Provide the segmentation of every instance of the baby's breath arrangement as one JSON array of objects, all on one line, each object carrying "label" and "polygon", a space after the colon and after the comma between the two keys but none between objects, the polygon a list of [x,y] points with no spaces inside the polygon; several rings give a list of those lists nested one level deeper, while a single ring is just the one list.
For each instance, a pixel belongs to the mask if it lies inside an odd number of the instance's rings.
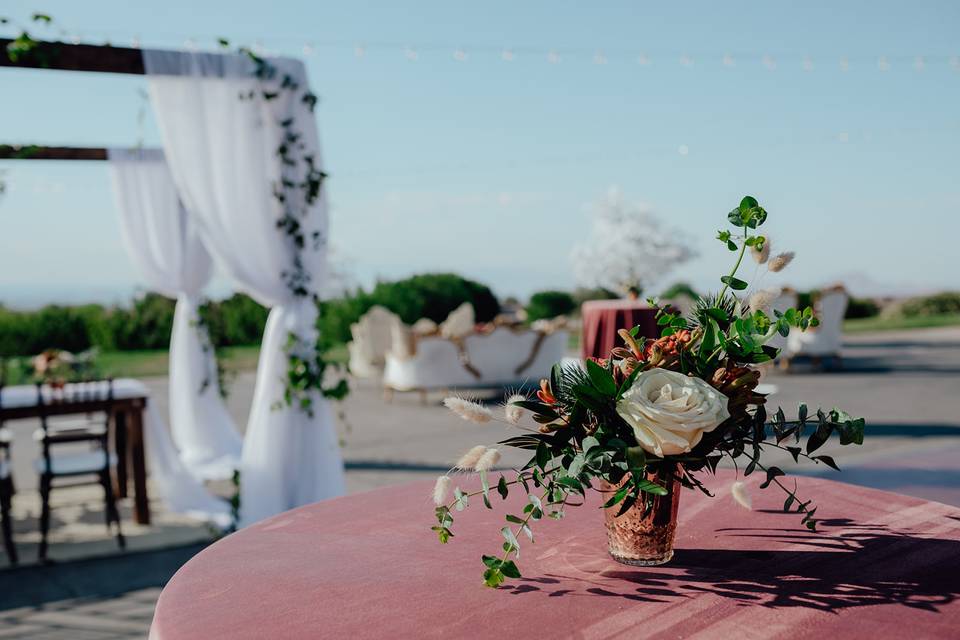
[{"label": "baby's breath arrangement", "polygon": [[[782,469],[762,462],[764,450],[775,449],[788,452],[793,459],[838,468],[832,457],[816,453],[836,433],[841,445],[862,444],[865,422],[838,409],[809,411],[806,404],[799,404],[796,419],[788,420],[781,408],[768,414],[765,396],[756,391],[761,375],[756,366],[776,358],[779,350],[767,344],[774,336],[818,326],[812,309],[770,310],[773,293],[749,290],[749,283],[738,276],[747,253],[770,273],[783,270],[794,258],[793,252],[771,254],[771,242],[758,231],[769,215],[754,197],[747,196],[726,217],[731,228],[719,231],[716,238],[737,256],[729,273],[722,276],[719,293],[700,298],[688,316],[658,307],[659,336],[640,336],[637,328],[620,332],[624,344],[612,350],[608,358],[554,366],[550,378],[542,380],[535,399],[514,393],[508,398],[501,418],[484,405],[454,397],[444,401],[448,408],[466,420],[481,423],[496,419],[526,431],[497,444],[532,451],[529,461],[522,468],[496,474],[499,448],[480,445],[465,453],[450,472],[437,479],[433,494],[437,523],[432,527],[442,544],[453,538],[454,514],[478,499],[489,509],[496,495],[505,500],[511,491],[522,490],[527,499],[521,513],[506,513],[501,554],[483,556],[485,585],[493,587],[521,575],[515,561],[520,555],[521,540],[534,541],[533,523],[545,517],[561,519],[567,507],[581,504],[587,490],[598,490],[601,480],[616,488],[604,495],[603,507],[617,509],[618,517],[634,507],[649,509],[654,496],[667,494],[667,487],[649,478],[665,478],[711,495],[700,479],[702,473],[713,473],[723,458],[731,460],[744,477],[758,471],[766,476],[760,487],[776,486],[785,493],[784,511],[796,511],[807,528],[816,530],[816,507],[784,482]],[[453,471],[477,472],[482,488],[467,493],[454,484]],[[741,483],[734,486],[734,498],[746,506],[750,502]],[[538,428],[520,425],[524,412],[530,413]]]}]

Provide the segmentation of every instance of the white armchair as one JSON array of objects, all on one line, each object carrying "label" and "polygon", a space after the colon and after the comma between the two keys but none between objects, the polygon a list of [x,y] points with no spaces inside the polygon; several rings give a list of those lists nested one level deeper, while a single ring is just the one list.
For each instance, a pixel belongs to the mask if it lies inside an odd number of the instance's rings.
[{"label": "white armchair", "polygon": [[793,328],[788,338],[785,356],[790,360],[798,356],[808,356],[817,364],[823,357],[828,356],[840,361],[842,345],[842,325],[848,302],[848,295],[841,286],[822,292],[815,305],[815,314],[820,322],[819,326],[802,331]]},{"label": "white armchair", "polygon": [[399,317],[382,306],[377,305],[372,307],[355,323],[350,328],[353,340],[349,343],[348,348],[350,357],[349,364],[351,372],[358,377],[372,377],[378,375],[385,364],[385,356],[393,344],[392,330],[395,325],[402,324]]}]

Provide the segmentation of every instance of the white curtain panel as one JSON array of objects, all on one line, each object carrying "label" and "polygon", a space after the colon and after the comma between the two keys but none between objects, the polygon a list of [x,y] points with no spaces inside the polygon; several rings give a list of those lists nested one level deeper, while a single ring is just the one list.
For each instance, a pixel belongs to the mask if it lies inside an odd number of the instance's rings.
[{"label": "white curtain panel", "polygon": [[[296,92],[274,88],[275,99],[264,99],[261,82],[254,77],[255,64],[245,56],[144,50],[143,54],[151,97],[164,149],[175,183],[208,248],[243,290],[271,309],[263,339],[253,399],[245,437],[241,470],[241,520],[245,525],[294,507],[344,493],[343,468],[331,408],[315,393],[313,416],[282,404],[287,363],[284,346],[291,331],[308,340],[316,340],[316,307],[310,299],[296,296],[289,290],[283,274],[290,271],[297,252],[291,239],[276,226],[284,211],[272,192],[285,169],[277,152],[286,132],[280,123],[292,118],[304,154],[313,154],[316,166],[321,166],[318,136],[314,116],[301,99],[308,85],[303,63],[289,59],[270,59],[278,74],[271,83],[275,88],[286,74],[300,87]],[[300,220],[308,245],[300,257],[313,289],[320,290],[326,274],[325,243],[316,248],[310,243],[315,231],[325,242],[327,227],[326,203],[321,197]]]},{"label": "white curtain panel", "polygon": [[179,198],[162,151],[154,149],[111,149],[108,153],[115,197],[120,215],[121,230],[125,248],[151,289],[177,300],[170,346],[169,401],[173,440],[187,469],[198,479],[229,478],[240,462],[242,439],[221,398],[214,354],[205,328],[198,324],[198,306],[201,292],[212,275],[212,261]]}]

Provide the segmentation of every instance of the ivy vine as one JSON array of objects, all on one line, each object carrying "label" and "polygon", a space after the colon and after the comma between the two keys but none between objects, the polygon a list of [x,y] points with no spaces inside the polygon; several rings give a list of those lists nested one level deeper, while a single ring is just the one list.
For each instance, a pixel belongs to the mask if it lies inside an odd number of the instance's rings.
[{"label": "ivy vine", "polygon": [[[312,278],[304,263],[304,251],[319,251],[327,244],[327,238],[318,230],[308,231],[303,223],[314,205],[319,201],[327,174],[318,167],[318,158],[308,151],[301,132],[297,130],[295,119],[291,117],[277,123],[284,132],[275,152],[282,165],[281,177],[271,185],[273,195],[282,210],[274,225],[288,240],[293,254],[289,265],[279,275],[290,292],[298,299],[308,299],[315,305],[320,299],[312,286]],[[347,379],[341,377],[330,385],[326,382],[328,370],[341,371],[340,364],[328,362],[320,345],[291,331],[283,348],[288,362],[282,399],[274,403],[274,407],[295,407],[313,418],[314,414],[313,400],[317,392],[324,398],[340,401],[349,394]],[[290,74],[282,73],[271,63],[248,47],[240,47],[236,50],[254,64],[253,76],[258,80],[259,88],[238,95],[239,99],[272,101],[287,93],[312,114],[318,101],[317,96],[303,86]],[[218,41],[223,48],[231,46],[227,39],[221,37]]]}]

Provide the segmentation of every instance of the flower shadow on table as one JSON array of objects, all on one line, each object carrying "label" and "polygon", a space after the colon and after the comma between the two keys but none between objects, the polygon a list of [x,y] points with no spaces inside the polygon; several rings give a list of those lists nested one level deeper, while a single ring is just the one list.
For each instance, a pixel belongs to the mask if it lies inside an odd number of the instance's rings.
[{"label": "flower shadow on table", "polygon": [[[510,588],[516,593],[543,591],[549,596],[587,595],[624,598],[633,601],[667,603],[709,594],[735,600],[742,606],[759,606],[771,608],[800,607],[830,612],[853,607],[894,604],[935,612],[942,606],[952,603],[960,594],[960,540],[918,537],[870,525],[860,525],[844,519],[820,521],[825,533],[817,535],[798,530],[762,529],[720,529],[718,535],[773,541],[793,546],[791,550],[678,549],[669,565],[647,568],[629,568],[613,565],[588,575],[531,577]],[[584,583],[583,588],[569,589],[569,584]],[[843,528],[831,535],[830,528]]]}]

